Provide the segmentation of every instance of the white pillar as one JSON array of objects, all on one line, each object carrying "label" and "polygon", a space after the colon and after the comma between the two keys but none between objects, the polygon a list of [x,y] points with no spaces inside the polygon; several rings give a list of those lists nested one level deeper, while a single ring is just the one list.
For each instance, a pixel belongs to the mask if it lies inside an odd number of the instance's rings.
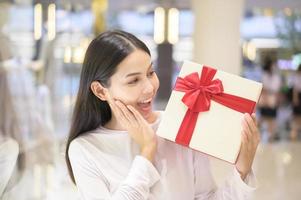
[{"label": "white pillar", "polygon": [[240,74],[241,70],[241,62],[240,39],[240,24],[243,12],[243,6],[244,0],[233,0],[229,1],[215,0],[192,0],[192,9],[195,15],[194,38],[194,61],[202,64],[206,64],[231,73]]}]

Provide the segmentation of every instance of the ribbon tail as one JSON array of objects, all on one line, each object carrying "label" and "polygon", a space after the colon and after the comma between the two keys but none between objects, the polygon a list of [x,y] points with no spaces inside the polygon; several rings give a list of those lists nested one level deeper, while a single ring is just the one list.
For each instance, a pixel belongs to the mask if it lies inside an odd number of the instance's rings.
[{"label": "ribbon tail", "polygon": [[197,112],[193,112],[189,109],[188,109],[184,117],[177,134],[175,142],[182,145],[187,146],[189,146],[190,141],[194,131],[196,123],[199,113]]},{"label": "ribbon tail", "polygon": [[243,113],[247,113],[252,114],[254,111],[256,104],[254,101],[244,98],[229,94],[223,93],[219,95],[214,95],[212,96],[212,100],[225,106],[229,108],[237,111]]}]

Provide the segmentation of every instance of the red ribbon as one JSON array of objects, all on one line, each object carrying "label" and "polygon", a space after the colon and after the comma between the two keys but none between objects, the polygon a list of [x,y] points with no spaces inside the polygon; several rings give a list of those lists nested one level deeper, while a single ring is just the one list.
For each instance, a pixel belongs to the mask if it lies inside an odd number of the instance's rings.
[{"label": "red ribbon", "polygon": [[247,113],[251,114],[254,110],[256,102],[248,99],[225,93],[223,88],[222,81],[218,79],[213,80],[217,70],[207,66],[204,66],[202,70],[201,76],[200,78],[198,72],[191,73],[183,78],[179,77],[177,79],[174,90],[178,91],[185,92],[185,95],[183,96],[182,101],[188,108],[177,134],[176,138],[176,142],[183,145],[188,146],[190,142],[196,123],[199,113],[207,111],[210,109],[210,104],[211,100],[237,111],[243,113]]}]

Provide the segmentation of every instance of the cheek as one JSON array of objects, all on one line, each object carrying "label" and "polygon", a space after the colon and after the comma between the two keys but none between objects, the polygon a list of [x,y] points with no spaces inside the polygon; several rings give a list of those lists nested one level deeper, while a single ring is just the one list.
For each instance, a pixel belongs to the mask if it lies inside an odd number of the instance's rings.
[{"label": "cheek", "polygon": [[[117,99],[128,105],[135,105],[140,98],[143,88],[133,87],[134,88],[121,87],[119,88],[112,88],[111,92],[111,96],[115,99]],[[154,76],[152,80],[152,84],[154,89],[154,95],[156,94],[160,84],[159,80],[157,76]]]},{"label": "cheek", "polygon": [[112,95],[114,99],[117,99],[123,102],[124,104],[129,105],[129,104],[132,105],[136,103],[138,98],[139,98],[139,93],[137,91],[126,88],[122,88],[124,89],[121,89],[117,91],[112,91]]}]

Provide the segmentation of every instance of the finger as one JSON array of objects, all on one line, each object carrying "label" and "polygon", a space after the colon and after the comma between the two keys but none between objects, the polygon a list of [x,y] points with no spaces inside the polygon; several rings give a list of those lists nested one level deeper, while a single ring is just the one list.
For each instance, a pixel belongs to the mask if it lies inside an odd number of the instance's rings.
[{"label": "finger", "polygon": [[243,147],[247,144],[248,140],[248,138],[244,131],[241,132],[242,139],[242,143]]},{"label": "finger", "polygon": [[254,114],[253,112],[251,116],[256,126],[258,125],[258,121],[257,120],[255,112]]},{"label": "finger", "polygon": [[254,143],[252,139],[246,132],[243,132],[243,134],[245,138],[245,142],[243,144],[244,149],[243,147],[243,149],[246,153],[250,153],[251,152],[257,147]]},{"label": "finger", "polygon": [[247,133],[244,131],[243,130],[241,134],[242,138],[241,151],[246,151],[246,149],[249,149],[250,143]]},{"label": "finger", "polygon": [[258,144],[260,141],[260,133],[258,127],[258,122],[256,118],[256,114],[254,113],[252,113],[251,117],[254,123],[253,130],[254,128],[255,133],[252,134],[255,136],[255,142]]},{"label": "finger", "polygon": [[[105,90],[105,95],[107,99],[108,104],[113,107],[114,105],[114,102],[112,98],[108,92],[107,93],[105,89],[104,92]],[[114,109],[115,108],[113,108],[113,109]]]},{"label": "finger", "polygon": [[249,142],[251,138],[251,134],[248,134],[248,131],[244,130],[242,130],[242,134],[243,134],[246,140],[246,144],[247,143]]},{"label": "finger", "polygon": [[111,109],[112,109],[114,114],[115,114],[117,119],[125,118],[124,117],[124,116],[122,112],[118,106],[117,106],[115,102],[111,102],[110,105]]},{"label": "finger", "polygon": [[124,128],[127,128],[129,123],[128,122],[127,118],[126,118],[120,108],[116,105],[116,107],[114,113],[116,118]]},{"label": "finger", "polygon": [[248,125],[247,124],[246,120],[244,118],[243,123],[243,129],[242,131],[246,138],[246,148],[248,148],[255,143],[255,135],[254,137]]},{"label": "finger", "polygon": [[141,115],[133,106],[129,105],[127,106],[129,109],[134,115],[137,120],[141,122],[145,122],[145,120]]},{"label": "finger", "polygon": [[119,107],[117,106],[115,101],[108,92],[105,92],[106,97],[111,109],[112,109],[113,113],[115,114],[117,119],[124,121],[124,117],[125,117]]},{"label": "finger", "polygon": [[256,119],[256,114],[254,113],[253,112],[251,116],[253,121],[258,135],[259,135],[258,124],[257,117]]},{"label": "finger", "polygon": [[244,119],[242,121],[242,126],[244,131],[251,134],[251,130],[247,122],[245,116]]},{"label": "finger", "polygon": [[251,132],[251,133],[255,133],[257,130],[257,126],[256,128],[255,122],[251,116],[249,115],[251,114],[246,113],[244,116],[244,117]]},{"label": "finger", "polygon": [[124,105],[126,104],[124,104],[120,101],[116,101],[116,104],[121,110],[128,121],[130,123],[134,123],[136,120],[134,116],[130,110]]},{"label": "finger", "polygon": [[117,105],[116,106],[116,101],[113,99],[109,93],[110,92],[105,92],[105,94],[107,98],[108,102],[111,107],[114,112],[115,110],[115,114],[117,114],[119,116],[123,116],[121,111]]},{"label": "finger", "polygon": [[109,104],[111,105],[116,109],[115,99],[111,96],[109,92],[105,91],[105,95]]}]

